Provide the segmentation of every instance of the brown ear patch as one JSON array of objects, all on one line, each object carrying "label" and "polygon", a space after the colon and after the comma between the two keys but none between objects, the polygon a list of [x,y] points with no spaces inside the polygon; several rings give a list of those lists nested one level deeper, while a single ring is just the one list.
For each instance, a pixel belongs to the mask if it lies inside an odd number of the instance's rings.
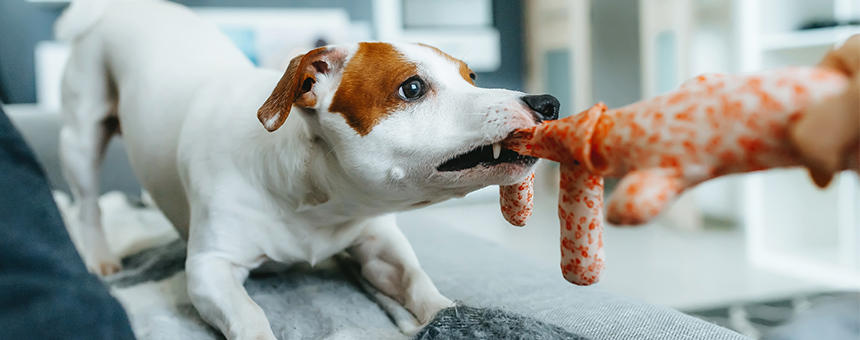
[{"label": "brown ear patch", "polygon": [[258,111],[258,119],[270,133],[279,128],[286,120],[293,105],[304,107],[312,107],[316,105],[317,99],[315,94],[311,90],[316,80],[316,73],[328,73],[334,68],[339,68],[346,56],[345,51],[334,48],[320,47],[305,54],[292,59],[284,74],[269,97]]},{"label": "brown ear patch", "polygon": [[344,69],[342,79],[329,108],[330,112],[339,113],[345,118],[347,123],[361,136],[367,135],[382,119],[406,103],[397,96],[398,87],[407,79],[417,74],[417,66],[409,61],[389,43],[364,42],[359,44],[358,48]]},{"label": "brown ear patch", "polygon": [[462,78],[472,85],[475,85],[474,81],[475,79],[475,73],[468,67],[466,63],[452,56],[433,46],[428,45],[421,43],[419,43],[420,46],[426,47],[433,50],[447,59],[452,62],[459,65],[459,72]]}]

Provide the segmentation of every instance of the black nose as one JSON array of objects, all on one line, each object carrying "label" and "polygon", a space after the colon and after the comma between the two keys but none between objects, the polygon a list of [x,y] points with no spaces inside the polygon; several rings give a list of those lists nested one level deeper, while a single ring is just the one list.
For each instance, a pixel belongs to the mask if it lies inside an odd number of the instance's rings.
[{"label": "black nose", "polygon": [[535,111],[541,120],[554,120],[558,118],[560,105],[559,101],[552,95],[545,94],[543,95],[529,95],[521,97],[521,100],[527,104],[531,109]]}]

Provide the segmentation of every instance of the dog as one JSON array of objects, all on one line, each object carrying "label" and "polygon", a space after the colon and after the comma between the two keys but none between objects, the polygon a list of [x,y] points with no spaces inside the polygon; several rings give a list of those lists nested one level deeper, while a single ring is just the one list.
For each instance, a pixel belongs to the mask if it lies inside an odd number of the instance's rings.
[{"label": "dog", "polygon": [[418,208],[460,196],[489,185],[508,185],[521,181],[532,172],[536,159],[495,147],[514,130],[557,118],[558,100],[548,95],[528,95],[516,91],[475,87],[475,75],[464,62],[428,45],[370,42],[317,48],[291,60],[285,72],[256,68],[213,24],[207,23],[182,6],[159,0],[75,0],[58,21],[57,37],[70,42],[71,52],[62,80],[62,105],[64,113],[60,151],[64,172],[78,206],[79,246],[88,269],[104,276],[120,270],[120,261],[108,248],[100,222],[98,177],[101,158],[110,137],[121,134],[133,169],[140,182],[187,243],[186,269],[189,295],[200,316],[230,339],[275,339],[262,309],[249,298],[242,285],[251,270],[270,262],[283,264],[314,263],[344,252],[361,265],[360,273],[371,285],[409,310],[419,325],[430,321],[437,312],[454,304],[433,285],[395,221],[394,212]]}]

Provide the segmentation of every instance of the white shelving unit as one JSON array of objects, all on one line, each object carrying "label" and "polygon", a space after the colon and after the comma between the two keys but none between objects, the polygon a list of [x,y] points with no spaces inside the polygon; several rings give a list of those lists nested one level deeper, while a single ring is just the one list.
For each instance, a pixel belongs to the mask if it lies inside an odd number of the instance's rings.
[{"label": "white shelving unit", "polygon": [[[591,0],[545,0],[543,1],[528,1],[524,3],[526,12],[526,51],[528,70],[527,88],[529,92],[550,92],[569,102],[562,106],[563,114],[573,114],[594,104],[591,91],[592,76],[591,21],[590,14]],[[564,82],[554,82],[551,76],[556,76]],[[559,70],[554,63],[566,66]],[[567,93],[559,93],[565,89]],[[555,86],[562,88],[551,88]]]},{"label": "white shelving unit", "polygon": [[832,46],[850,35],[860,33],[860,25],[844,26],[829,28],[823,28],[800,31],[793,31],[767,34],[762,37],[761,42],[761,50],[766,52],[771,51],[781,51],[802,48],[819,48]]},{"label": "white shelving unit", "polygon": [[690,77],[688,66],[692,25],[691,12],[691,0],[639,0],[640,20],[641,62],[643,74],[641,81],[643,98],[649,98],[673,89]]},{"label": "white shelving unit", "polygon": [[[501,65],[501,52],[499,32],[489,24],[492,20],[491,15],[491,0],[470,0],[460,3],[450,0],[421,4],[411,10],[419,10],[428,7],[434,10],[426,10],[424,21],[433,22],[438,21],[445,29],[409,28],[405,23],[404,11],[408,9],[404,0],[373,0],[374,16],[379,19],[374,21],[377,40],[412,43],[418,41],[435,46],[464,61],[476,72],[491,72],[497,70]],[[445,26],[449,19],[439,16],[459,6],[467,7],[473,9],[473,14],[480,16],[479,24],[463,27]],[[413,17],[419,17],[416,13]]]},{"label": "white shelving unit", "polygon": [[860,33],[860,26],[842,26],[805,30],[798,30],[799,26],[813,20],[829,19],[838,20],[860,19],[860,4],[855,0],[824,0],[816,1],[794,0],[733,0],[735,22],[735,39],[738,43],[736,47],[738,54],[740,71],[752,71],[794,64],[815,64],[830,47],[851,35]]},{"label": "white shelving unit", "polygon": [[[860,290],[860,184],[856,175],[844,173],[837,177],[826,190],[816,189],[803,169],[791,169],[744,176],[742,185],[743,219],[746,230],[746,250],[750,261],[756,265],[795,277],[815,280],[826,286]],[[860,18],[860,4],[855,0],[735,0],[733,4],[735,49],[738,71],[754,71],[794,65],[815,65],[832,46],[855,34],[860,34],[860,26],[843,26],[804,30],[797,30],[799,26],[813,20],[830,19],[843,20]]]}]

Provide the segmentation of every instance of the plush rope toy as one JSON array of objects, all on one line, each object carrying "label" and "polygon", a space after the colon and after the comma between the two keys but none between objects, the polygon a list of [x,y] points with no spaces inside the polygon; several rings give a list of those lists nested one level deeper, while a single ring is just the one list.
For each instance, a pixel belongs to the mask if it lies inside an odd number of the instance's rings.
[{"label": "plush rope toy", "polygon": [[524,226],[533,209],[533,197],[534,191],[533,187],[534,179],[534,173],[532,173],[521,183],[515,185],[505,186],[500,186],[500,196],[501,210],[505,219],[511,224],[515,226]]},{"label": "plush rope toy", "polygon": [[[703,75],[686,82],[677,91],[610,111],[601,103],[577,115],[517,131],[504,142],[504,146],[519,153],[560,162],[561,175],[558,212],[561,226],[561,269],[566,280],[579,285],[589,285],[598,281],[604,262],[602,230],[603,218],[603,177],[621,177],[620,181],[608,203],[606,220],[613,224],[642,224],[657,216],[673,198],[688,188],[709,179],[728,174],[802,165],[788,138],[788,128],[810,104],[840,93],[849,82],[843,74],[821,68],[789,68],[747,75]],[[523,225],[531,210],[533,176],[529,176],[522,184],[501,188],[503,214],[512,224]]]}]

